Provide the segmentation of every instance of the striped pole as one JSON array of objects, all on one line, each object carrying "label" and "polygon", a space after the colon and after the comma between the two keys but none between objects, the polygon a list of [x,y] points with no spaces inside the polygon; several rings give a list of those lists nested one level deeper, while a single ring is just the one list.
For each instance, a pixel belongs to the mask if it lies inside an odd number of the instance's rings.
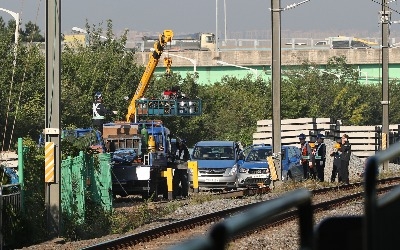
[{"label": "striped pole", "polygon": [[45,182],[48,183],[54,182],[54,171],[55,165],[54,154],[55,156],[54,147],[54,142],[46,142],[45,145]]}]

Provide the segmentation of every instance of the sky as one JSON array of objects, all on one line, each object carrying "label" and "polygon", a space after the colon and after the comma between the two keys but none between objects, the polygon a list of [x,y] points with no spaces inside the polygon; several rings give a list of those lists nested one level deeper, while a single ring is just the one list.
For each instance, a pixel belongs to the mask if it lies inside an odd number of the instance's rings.
[{"label": "sky", "polygon": [[[112,20],[114,31],[121,31],[127,28],[131,31],[152,32],[159,33],[166,29],[172,29],[175,33],[216,32],[222,36],[225,30],[225,20],[228,37],[235,32],[250,33],[254,31],[271,31],[271,17],[270,12],[271,0],[145,0],[58,0],[61,4],[61,32],[68,35],[74,26],[84,28],[87,19],[89,24],[98,26],[101,22],[105,23],[108,19]],[[383,0],[311,0],[307,2],[297,0],[281,0],[281,8],[294,3],[303,3],[294,8],[281,11],[281,30],[296,37],[306,33],[329,32],[345,33],[354,32],[370,34],[375,33],[379,34],[381,30],[379,23],[381,6],[379,3]],[[0,0],[0,8],[7,9],[21,14],[22,25],[29,21],[38,24],[43,34],[45,30],[45,10],[46,0]],[[394,0],[389,6],[395,10],[392,14],[392,20],[399,20],[400,16],[396,11],[400,11],[400,1]],[[0,10],[0,16],[7,21],[13,18],[7,13]],[[400,27],[391,24],[391,32],[400,32]],[[226,16],[223,14],[226,9]]]}]

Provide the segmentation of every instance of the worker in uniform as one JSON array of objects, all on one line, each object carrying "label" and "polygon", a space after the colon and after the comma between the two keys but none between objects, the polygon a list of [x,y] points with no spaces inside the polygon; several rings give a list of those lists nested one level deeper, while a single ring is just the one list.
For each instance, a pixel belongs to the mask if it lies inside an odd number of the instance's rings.
[{"label": "worker in uniform", "polygon": [[309,170],[308,168],[309,174],[309,178],[315,180],[317,179],[317,174],[315,164],[316,145],[316,142],[311,142],[311,140],[308,144],[310,145],[311,150],[311,154],[309,162]]},{"label": "worker in uniform", "polygon": [[[188,167],[187,163],[190,159],[189,151],[186,145],[186,140],[180,138],[177,150],[177,158],[179,158],[175,161],[177,164],[176,168],[174,169],[173,182],[173,198],[176,198],[178,196],[182,196],[182,198],[184,198],[188,196],[189,187],[188,172]],[[180,183],[181,187],[178,187]]]},{"label": "worker in uniform", "polygon": [[340,172],[339,174],[344,184],[349,184],[349,165],[351,153],[351,145],[349,142],[349,137],[347,134],[343,134],[341,140],[342,138],[341,153],[341,159]]},{"label": "worker in uniform", "polygon": [[334,143],[333,150],[330,154],[330,156],[334,157],[333,162],[331,178],[330,179],[332,183],[335,182],[336,178],[337,175],[338,177],[338,182],[341,182],[340,170],[341,156],[341,142],[338,141]]},{"label": "worker in uniform", "polygon": [[312,154],[311,148],[308,142],[306,142],[306,137],[304,133],[302,133],[297,137],[299,137],[300,143],[300,147],[302,155],[300,162],[303,168],[304,178],[304,179],[308,179],[309,177],[310,172],[309,169],[310,166],[309,165],[311,162],[311,152]]},{"label": "worker in uniform", "polygon": [[317,140],[315,146],[315,150],[313,151],[314,157],[313,155],[314,160],[314,164],[316,173],[316,175],[319,181],[322,182],[324,181],[324,171],[326,159],[326,146],[324,142],[324,138],[325,138],[323,134],[318,134],[317,136]]},{"label": "worker in uniform", "polygon": [[94,98],[93,107],[92,112],[93,110],[93,115],[92,119],[93,123],[93,127],[97,130],[101,132],[101,135],[103,135],[103,125],[105,121],[105,116],[108,114],[116,114],[116,111],[108,111],[103,103],[103,100],[101,92],[96,92]]},{"label": "worker in uniform", "polygon": [[148,131],[146,127],[146,123],[145,125],[144,123],[139,126],[141,137],[142,135],[141,151],[140,160],[143,161],[144,159],[144,155],[148,153],[149,147],[148,148],[149,136]]}]

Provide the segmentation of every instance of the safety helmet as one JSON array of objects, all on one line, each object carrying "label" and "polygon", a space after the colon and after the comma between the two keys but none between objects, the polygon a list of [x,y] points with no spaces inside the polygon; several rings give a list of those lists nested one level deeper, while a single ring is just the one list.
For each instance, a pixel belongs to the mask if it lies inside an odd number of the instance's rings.
[{"label": "safety helmet", "polygon": [[317,134],[317,139],[323,139],[326,137],[322,134]]},{"label": "safety helmet", "polygon": [[340,149],[341,148],[341,144],[337,142],[334,143],[334,148],[336,149]]},{"label": "safety helmet", "polygon": [[97,100],[101,98],[102,98],[102,96],[101,92],[96,92],[94,98],[95,96],[95,100]]},{"label": "safety helmet", "polygon": [[299,138],[300,139],[306,139],[306,137],[304,133],[302,133],[298,136]]}]

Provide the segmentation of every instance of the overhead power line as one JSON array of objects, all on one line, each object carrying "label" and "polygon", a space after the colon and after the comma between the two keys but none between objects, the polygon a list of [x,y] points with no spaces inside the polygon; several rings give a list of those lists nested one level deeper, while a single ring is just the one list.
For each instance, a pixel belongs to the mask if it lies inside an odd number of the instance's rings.
[{"label": "overhead power line", "polygon": [[288,5],[284,8],[282,9],[285,10],[286,10],[294,8],[300,5],[310,1],[311,0],[305,0],[298,3],[295,3]]},{"label": "overhead power line", "polygon": [[387,4],[381,4],[383,3],[373,0],[371,0],[371,1],[380,5],[383,6],[387,7],[388,9],[398,14],[400,14],[400,12],[388,6],[389,3],[396,1],[397,0],[392,0],[392,1],[385,3]]}]

